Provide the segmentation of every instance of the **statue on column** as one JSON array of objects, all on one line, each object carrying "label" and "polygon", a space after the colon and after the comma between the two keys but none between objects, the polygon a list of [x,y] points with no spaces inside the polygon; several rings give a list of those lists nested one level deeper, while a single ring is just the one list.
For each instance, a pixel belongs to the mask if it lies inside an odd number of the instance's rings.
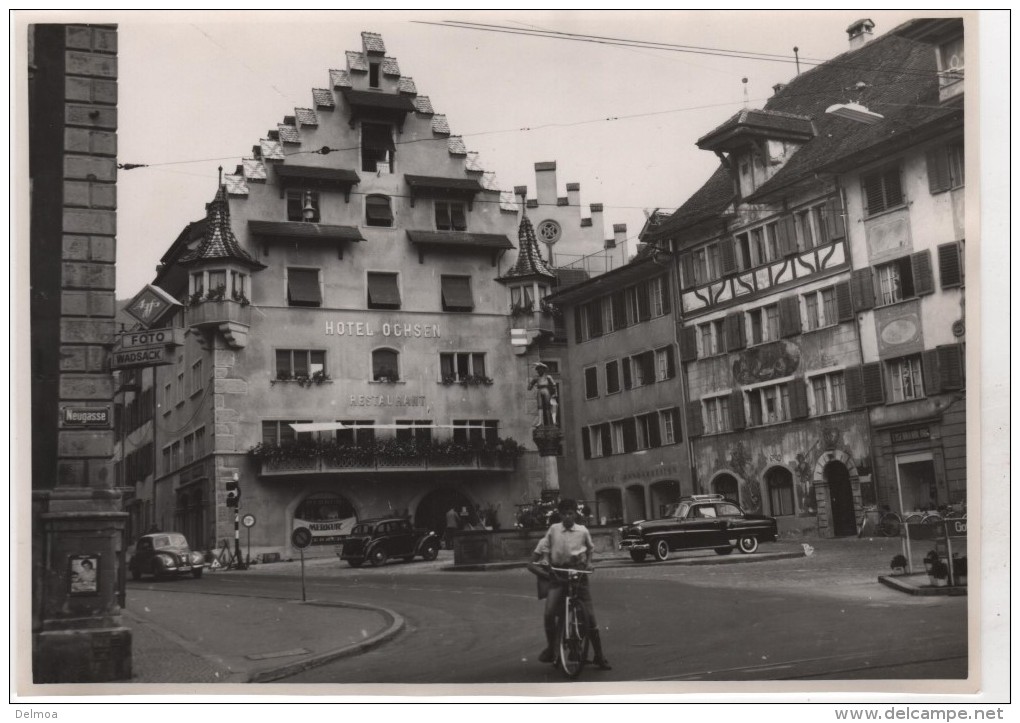
[{"label": "statue on column", "polygon": [[556,383],[548,373],[548,366],[538,362],[535,366],[535,376],[528,381],[528,390],[537,389],[538,415],[534,426],[558,426],[558,399]]}]

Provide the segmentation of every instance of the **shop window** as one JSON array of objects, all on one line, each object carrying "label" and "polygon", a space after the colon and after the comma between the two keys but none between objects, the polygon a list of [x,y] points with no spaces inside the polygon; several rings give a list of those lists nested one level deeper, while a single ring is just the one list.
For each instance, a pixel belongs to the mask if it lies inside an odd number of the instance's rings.
[{"label": "shop window", "polygon": [[268,445],[281,445],[301,441],[311,441],[315,435],[311,432],[295,432],[290,425],[298,423],[310,423],[312,420],[262,420],[262,442]]},{"label": "shop window", "polygon": [[463,231],[467,229],[465,206],[464,202],[434,201],[435,213],[436,229],[443,231]]},{"label": "shop window", "polygon": [[429,444],[432,440],[432,420],[396,420],[398,427],[395,434],[396,439],[405,442],[413,441],[419,444]]},{"label": "shop window", "polygon": [[921,355],[914,355],[890,361],[886,363],[889,385],[893,402],[906,401],[923,398],[925,394],[922,377]]},{"label": "shop window", "polygon": [[320,221],[319,196],[318,192],[295,190],[289,190],[286,196],[286,202],[287,220],[294,222],[307,222],[316,223]]},{"label": "shop window", "polygon": [[440,354],[440,367],[441,381],[448,383],[468,381],[474,379],[486,379],[486,354],[479,352],[445,352]]},{"label": "shop window", "polygon": [[483,444],[496,444],[498,440],[498,430],[499,424],[498,420],[474,419],[476,420],[453,420],[453,442],[476,445]]},{"label": "shop window", "polygon": [[343,425],[341,429],[336,429],[336,440],[338,444],[355,445],[366,447],[371,446],[375,440],[374,420],[338,420],[339,424]]},{"label": "shop window", "polygon": [[468,312],[473,310],[474,306],[472,294],[470,277],[463,276],[442,275],[441,280],[441,298],[443,311],[454,312]]},{"label": "shop window", "polygon": [[287,268],[287,298],[289,306],[310,307],[320,307],[322,303],[322,296],[318,269],[296,268]]},{"label": "shop window", "polygon": [[389,197],[381,194],[373,194],[366,197],[366,225],[376,227],[384,227],[388,228],[394,226],[394,216],[391,207],[391,202]]},{"label": "shop window", "polygon": [[375,382],[394,382],[399,381],[400,377],[399,372],[399,353],[391,349],[377,349],[372,352],[372,377]]},{"label": "shop window", "polygon": [[398,277],[396,273],[368,272],[367,277],[368,299],[368,309],[400,309],[402,304],[398,284]]},{"label": "shop window", "polygon": [[276,354],[276,380],[305,379],[322,377],[327,373],[325,364],[326,352],[322,350],[288,349],[277,349]]},{"label": "shop window", "polygon": [[362,147],[361,151],[362,171],[387,174],[394,173],[395,147],[392,128],[388,125],[364,122],[361,126],[362,132]]},{"label": "shop window", "polygon": [[597,366],[587,367],[584,371],[585,389],[585,398],[590,399],[598,397],[599,393],[598,386],[598,370]]},{"label": "shop window", "polygon": [[871,216],[902,205],[905,200],[903,195],[900,177],[900,165],[896,165],[864,175],[862,179],[862,190],[864,199],[866,216]]}]

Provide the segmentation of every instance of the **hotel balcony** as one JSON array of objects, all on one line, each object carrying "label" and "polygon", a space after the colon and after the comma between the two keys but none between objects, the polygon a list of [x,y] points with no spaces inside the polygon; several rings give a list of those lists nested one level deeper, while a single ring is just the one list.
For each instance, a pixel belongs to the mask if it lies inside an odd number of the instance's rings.
[{"label": "hotel balcony", "polygon": [[249,304],[229,299],[221,300],[202,300],[187,307],[185,311],[185,325],[190,328],[222,332],[228,343],[235,348],[243,348],[247,343],[247,337],[251,322],[251,308]]}]

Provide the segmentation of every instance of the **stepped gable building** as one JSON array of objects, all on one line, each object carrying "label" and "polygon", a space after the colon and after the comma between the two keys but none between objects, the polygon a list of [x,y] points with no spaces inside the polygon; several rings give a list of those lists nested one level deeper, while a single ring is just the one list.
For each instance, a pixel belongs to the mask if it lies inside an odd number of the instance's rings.
[{"label": "stepped gable building", "polygon": [[363,49],[346,54],[346,67],[330,70],[328,87],[312,89],[311,106],[297,109],[267,133],[233,172],[224,175],[204,219],[185,228],[163,258],[154,283],[185,304],[175,321],[188,332],[171,365],[155,368],[154,442],[156,459],[151,488],[136,496],[137,523],[185,531],[197,548],[220,548],[234,538],[234,510],[225,506],[228,483],[238,476],[242,510],[258,519],[251,531],[251,553],[291,555],[290,534],[297,525],[310,528],[314,536],[313,552],[333,554],[332,544],[359,519],[395,514],[410,516],[417,525],[443,530],[445,512],[453,505],[486,512],[509,525],[514,502],[537,498],[544,485],[542,466],[529,444],[534,405],[526,391],[529,357],[511,345],[511,301],[526,288],[540,301],[542,274],[523,277],[510,272],[518,261],[512,239],[518,206],[479,162],[387,51],[379,34],[363,33]]},{"label": "stepped gable building", "polygon": [[[962,169],[962,111],[946,101],[948,59],[936,62],[947,50],[913,24],[871,40],[872,22],[864,20],[849,27],[851,50],[782,84],[762,109],[745,108],[696,142],[721,158],[717,171],[669,219],[647,230],[642,240],[677,252],[679,270],[680,352],[689,397],[686,416],[696,488],[737,498],[745,508],[777,516],[781,530],[816,530],[823,536],[854,535],[865,507],[876,504],[900,509],[899,490],[904,489],[903,509],[954,501],[963,492],[958,455],[961,451],[962,373],[952,322],[961,317]],[[931,270],[944,263],[948,281],[937,287]]]}]

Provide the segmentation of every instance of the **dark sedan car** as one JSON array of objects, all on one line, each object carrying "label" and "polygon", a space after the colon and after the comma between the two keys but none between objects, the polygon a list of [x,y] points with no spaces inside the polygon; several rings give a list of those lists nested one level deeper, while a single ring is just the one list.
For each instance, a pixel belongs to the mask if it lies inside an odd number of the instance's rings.
[{"label": "dark sedan car", "polygon": [[205,566],[204,557],[201,552],[191,550],[184,535],[173,532],[145,534],[137,540],[135,552],[130,559],[128,566],[133,580],[139,580],[144,573],[159,577],[190,573],[195,578],[201,577]]},{"label": "dark sedan car", "polygon": [[775,518],[745,513],[738,504],[719,495],[694,495],[672,505],[663,519],[639,521],[621,528],[620,549],[628,551],[634,561],[643,562],[649,553],[658,561],[666,560],[670,551],[712,549],[720,555],[730,554],[735,548],[746,554],[755,553],[760,542],[774,542],[778,540],[777,524]]},{"label": "dark sedan car", "polygon": [[428,530],[413,528],[409,520],[401,518],[382,518],[360,521],[353,528],[350,534],[344,538],[338,549],[338,556],[352,567],[360,567],[366,560],[373,566],[382,566],[391,558],[401,558],[409,562],[419,555],[425,560],[435,560],[439,553],[440,541],[436,534]]}]

